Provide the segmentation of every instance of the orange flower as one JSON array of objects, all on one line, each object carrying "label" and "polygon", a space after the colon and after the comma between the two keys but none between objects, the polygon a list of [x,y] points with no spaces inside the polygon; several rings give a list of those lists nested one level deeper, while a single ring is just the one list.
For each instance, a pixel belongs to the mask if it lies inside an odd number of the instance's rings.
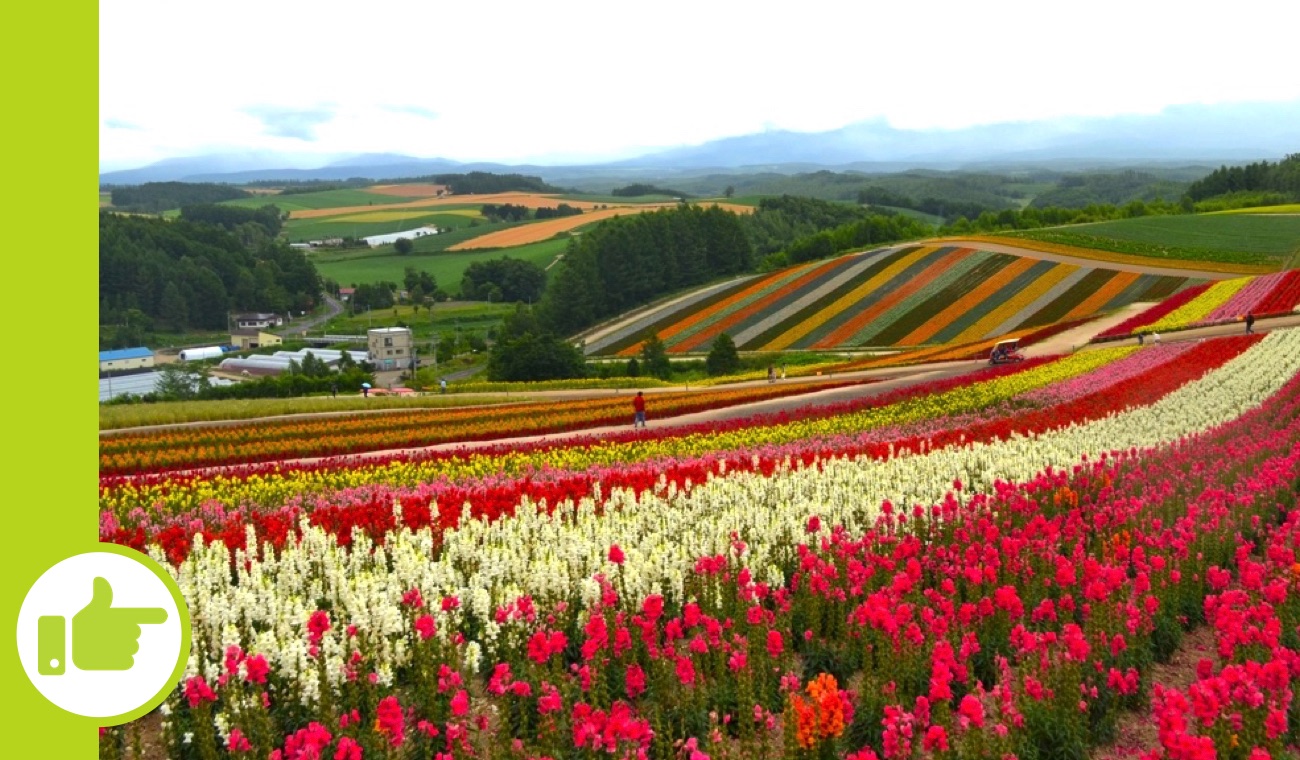
[{"label": "orange flower", "polygon": [[805,688],[811,700],[807,701],[796,695],[790,699],[796,718],[796,736],[801,747],[812,748],[823,739],[840,737],[847,726],[842,694],[834,677],[826,673],[821,673]]}]

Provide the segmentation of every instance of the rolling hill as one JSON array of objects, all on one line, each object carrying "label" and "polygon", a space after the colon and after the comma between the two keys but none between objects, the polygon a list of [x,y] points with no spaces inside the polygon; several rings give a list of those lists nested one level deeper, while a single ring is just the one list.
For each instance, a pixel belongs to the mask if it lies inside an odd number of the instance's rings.
[{"label": "rolling hill", "polygon": [[717,335],[727,332],[741,350],[758,351],[899,347],[970,343],[1013,332],[1080,320],[1116,310],[1135,302],[1155,302],[1211,279],[1227,279],[1223,273],[1159,271],[1051,255],[936,243],[878,249],[737,280],[703,289],[588,334],[584,349],[591,355],[635,355],[644,339],[658,333],[670,353],[706,352]]}]

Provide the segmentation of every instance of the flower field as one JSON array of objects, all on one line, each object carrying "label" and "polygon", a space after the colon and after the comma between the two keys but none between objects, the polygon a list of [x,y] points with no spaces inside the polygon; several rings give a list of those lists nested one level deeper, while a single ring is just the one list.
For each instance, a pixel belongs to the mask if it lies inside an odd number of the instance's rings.
[{"label": "flower field", "polygon": [[1249,312],[1258,317],[1291,314],[1300,304],[1300,270],[1288,270],[1267,275],[1232,279],[1190,287],[1098,335],[1100,339],[1129,336],[1140,332],[1165,331],[1239,321]]},{"label": "flower field", "polygon": [[742,280],[650,313],[587,344],[589,354],[634,356],[647,336],[657,333],[670,352],[704,352],[721,332],[729,333],[740,349],[762,351],[870,346],[874,347],[972,343],[1010,333],[1090,317],[1143,300],[1157,300],[1199,281],[1183,277],[1150,275],[1107,268],[1086,267],[953,246],[908,246],[845,256]]},{"label": "flower field", "polygon": [[[318,457],[439,444],[526,436],[629,422],[631,403],[628,395],[615,395],[596,399],[447,409],[417,409],[374,414],[351,414],[301,420],[286,418],[228,425],[174,427],[100,437],[100,473],[121,474]],[[652,407],[657,415],[670,416],[808,392],[808,386],[777,385],[690,393],[655,394]],[[822,384],[819,388],[842,387],[850,382]]]},{"label": "flower field", "polygon": [[[360,459],[336,456],[310,463],[263,462],[203,472],[138,468],[101,474],[101,539],[141,547],[172,568],[190,604],[195,647],[184,679],[163,707],[161,740],[172,757],[369,758],[1086,758],[1116,738],[1120,716],[1150,706],[1159,731],[1149,758],[1279,758],[1300,732],[1292,684],[1300,671],[1300,329],[1190,343],[1106,348],[979,371],[833,405],[649,432]],[[1211,626],[1217,640],[1185,690],[1152,683],[1152,665],[1171,656],[1187,629]],[[135,727],[102,731],[102,756],[128,756]]]}]

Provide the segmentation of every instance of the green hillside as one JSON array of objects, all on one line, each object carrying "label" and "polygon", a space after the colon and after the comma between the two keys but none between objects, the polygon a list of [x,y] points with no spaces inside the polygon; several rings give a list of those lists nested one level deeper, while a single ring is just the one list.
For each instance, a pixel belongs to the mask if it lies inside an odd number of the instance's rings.
[{"label": "green hillside", "polygon": [[1203,214],[1143,217],[1071,226],[1014,232],[998,233],[1004,236],[1037,240],[1052,243],[1145,256],[1158,259],[1181,259],[1195,261],[1214,261],[1282,267],[1300,248],[1300,215]]}]

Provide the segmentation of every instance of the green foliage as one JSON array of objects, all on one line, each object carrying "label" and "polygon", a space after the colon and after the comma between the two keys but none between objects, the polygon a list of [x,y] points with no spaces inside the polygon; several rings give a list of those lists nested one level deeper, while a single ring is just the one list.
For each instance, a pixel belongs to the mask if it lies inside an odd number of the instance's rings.
[{"label": "green foliage", "polygon": [[187,400],[199,398],[203,392],[210,391],[212,387],[205,366],[179,362],[160,365],[158,369],[158,379],[153,393],[159,399],[172,401]]},{"label": "green foliage", "polygon": [[554,207],[539,207],[534,210],[534,218],[539,220],[555,218],[560,218],[579,215],[583,213],[582,209],[565,203],[561,203]]},{"label": "green foliage", "polygon": [[379,282],[375,283],[364,283],[357,285],[350,301],[359,310],[372,310],[392,307],[396,302],[396,284],[391,282]]},{"label": "green foliage", "polygon": [[1150,202],[1181,197],[1187,188],[1187,183],[1161,179],[1149,173],[1130,170],[1119,173],[1090,173],[1066,175],[1057,182],[1056,186],[1040,194],[1032,201],[1031,206],[1042,209],[1054,207],[1073,208],[1107,204],[1121,205],[1136,201]]},{"label": "green foliage", "polygon": [[414,244],[410,238],[398,238],[394,243],[394,251],[399,255],[403,255],[404,256],[411,253],[414,248]]},{"label": "green foliage", "polygon": [[871,215],[857,221],[799,239],[788,245],[785,252],[790,263],[800,263],[829,257],[838,253],[901,240],[913,239],[931,234],[932,230],[929,226],[911,217],[899,215]]},{"label": "green foliage", "polygon": [[721,376],[735,373],[741,366],[739,354],[733,339],[724,331],[716,337],[712,345],[706,360],[706,368],[710,376]]},{"label": "green foliage", "polygon": [[111,191],[112,205],[120,210],[157,214],[167,210],[197,204],[210,204],[229,200],[254,197],[251,193],[229,185],[212,183],[154,182],[136,186],[114,187]]},{"label": "green foliage", "polygon": [[656,333],[644,341],[640,354],[640,360],[641,368],[650,376],[666,381],[672,374],[672,366],[667,354],[665,346]]},{"label": "green foliage", "polygon": [[475,262],[467,266],[461,285],[461,297],[465,300],[480,300],[516,302],[532,302],[540,299],[546,276],[545,271],[535,263],[503,256],[497,259]]},{"label": "green foliage", "polygon": [[1247,191],[1272,191],[1280,193],[1294,200],[1300,200],[1300,153],[1294,153],[1275,164],[1267,161],[1232,167],[1222,166],[1204,178],[1193,183],[1186,193],[1195,201],[1201,201],[1211,197]]},{"label": "green foliage", "polygon": [[406,266],[402,282],[408,293],[412,294],[411,301],[418,303],[419,299],[414,296],[418,293],[428,297],[434,297],[439,291],[435,278],[427,272],[417,270],[414,266]]},{"label": "green foliage", "polygon": [[332,392],[336,386],[339,393],[358,393],[363,382],[374,382],[374,375],[355,365],[345,371],[311,375],[302,370],[228,385],[214,386],[198,394],[197,398],[204,400],[273,398],[291,398]]},{"label": "green foliage", "polygon": [[560,193],[564,190],[548,185],[540,177],[517,174],[499,174],[477,171],[464,174],[441,174],[425,177],[411,178],[411,182],[427,182],[449,186],[452,192],[457,195],[498,193],[512,191],[547,193]]},{"label": "green foliage", "polygon": [[1148,203],[1138,200],[1133,200],[1123,206],[1108,204],[1091,204],[1081,208],[1067,208],[1055,207],[1039,208],[1031,206],[1022,210],[1004,209],[996,213],[985,211],[972,220],[961,216],[939,231],[944,234],[992,233],[1068,225],[1151,216],[1162,216],[1184,214],[1185,210],[1182,203],[1159,201]]},{"label": "green foliage", "polygon": [[871,185],[859,191],[857,199],[860,204],[879,207],[907,209],[942,218],[953,218],[959,216],[976,217],[985,212],[1000,210],[1005,205],[990,206],[981,202],[956,200],[927,196],[918,200],[905,194],[877,186]]},{"label": "green foliage", "polygon": [[514,222],[519,222],[529,218],[529,208],[523,205],[511,204],[494,204],[488,203],[482,205],[481,210],[483,216],[493,221]]},{"label": "green foliage", "polygon": [[281,212],[276,206],[268,204],[256,209],[251,209],[234,206],[211,204],[195,204],[181,207],[180,218],[188,221],[221,227],[231,232],[238,232],[244,225],[255,225],[262,228],[266,237],[274,237],[278,235],[282,225]]},{"label": "green foliage", "polygon": [[602,319],[650,301],[666,293],[699,284],[715,278],[747,271],[751,267],[752,249],[736,214],[717,207],[681,206],[605,220],[570,243],[562,264],[554,271],[542,303],[543,321],[551,331],[569,335]]},{"label": "green foliage", "polygon": [[487,371],[489,379],[496,381],[556,380],[583,377],[586,373],[585,357],[579,349],[546,330],[537,318],[533,310],[520,304],[503,322],[489,356]]},{"label": "green foliage", "polygon": [[498,342],[489,356],[488,377],[495,381],[515,381],[552,380],[584,377],[585,371],[585,359],[579,349],[550,333],[539,335],[527,333],[522,336]]},{"label": "green foliage", "polygon": [[636,183],[611,190],[610,194],[617,197],[636,197],[658,195],[680,198],[690,198],[690,195],[678,190],[660,188],[652,184],[640,183]]},{"label": "green foliage", "polygon": [[1213,215],[1148,216],[1066,228],[1038,230],[1008,234],[1015,236],[1087,248],[1161,258],[1257,265],[1278,265],[1300,246],[1300,217],[1285,215],[1258,215],[1231,214]]},{"label": "green foliage", "polygon": [[182,313],[174,294],[164,298],[169,283],[174,285],[184,304],[185,328],[225,330],[229,311],[260,311],[281,313],[313,309],[321,289],[321,280],[314,267],[301,252],[279,243],[263,242],[251,249],[223,228],[183,220],[171,221],[101,212],[99,226],[100,324],[121,324],[133,309],[152,319],[174,322]]}]

